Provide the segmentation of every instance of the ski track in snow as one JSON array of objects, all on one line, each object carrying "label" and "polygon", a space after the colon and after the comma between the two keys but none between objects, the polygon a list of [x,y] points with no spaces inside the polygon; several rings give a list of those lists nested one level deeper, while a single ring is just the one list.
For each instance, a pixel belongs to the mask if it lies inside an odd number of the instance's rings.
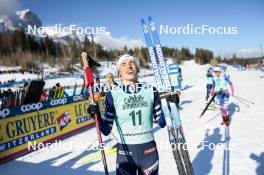
[{"label": "ski track in snow", "polygon": [[[227,128],[221,125],[221,118],[218,111],[207,111],[203,118],[198,118],[202,108],[205,106],[205,86],[206,81],[205,76],[207,65],[198,65],[191,61],[183,63],[182,67],[185,89],[182,94],[182,98],[183,110],[180,111],[180,115],[191,158],[194,168],[195,174],[200,175],[210,174],[215,175],[225,175],[229,174],[236,175],[244,174],[242,175],[264,174],[263,168],[264,164],[264,141],[263,137],[264,127],[263,109],[264,105],[263,100],[264,96],[263,92],[264,82],[260,77],[264,74],[260,71],[249,70],[247,71],[239,71],[236,69],[228,66],[228,71],[234,84],[235,90],[235,95],[254,101],[256,105],[250,105],[249,109],[235,98],[231,97],[231,101],[230,107],[232,115],[232,121],[231,126]],[[10,162],[0,165],[0,175],[53,175],[57,174],[70,175],[82,175],[86,174],[93,175],[103,175],[104,173],[102,161],[97,158],[96,161],[90,162],[85,164],[88,155],[96,151],[90,149],[93,144],[97,146],[97,137],[95,127],[66,139],[58,144],[65,149],[54,150],[51,146],[31,153]],[[173,156],[169,149],[164,149],[164,145],[168,145],[168,134],[166,128],[162,129],[155,127],[155,136],[159,152],[160,162],[159,171],[161,175],[173,175],[177,174],[177,170]],[[111,175],[115,175],[115,154],[111,154],[107,156],[108,169]],[[214,151],[202,146],[203,140],[206,145],[210,143],[219,144]],[[103,138],[108,144],[115,144],[116,142],[112,135]],[[153,82],[152,77],[144,77],[141,81]],[[72,149],[67,146],[70,144],[77,146],[77,142],[80,149],[74,148]],[[224,147],[229,147],[229,150],[225,150]],[[112,131],[116,135],[117,131]]]}]

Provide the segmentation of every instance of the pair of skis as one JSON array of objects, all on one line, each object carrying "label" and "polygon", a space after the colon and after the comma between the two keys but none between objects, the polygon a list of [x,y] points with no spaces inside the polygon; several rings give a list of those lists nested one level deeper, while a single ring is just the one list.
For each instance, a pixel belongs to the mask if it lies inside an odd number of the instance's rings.
[{"label": "pair of skis", "polygon": [[186,142],[177,107],[175,103],[171,102],[170,98],[173,94],[171,93],[172,87],[169,77],[167,68],[165,60],[163,54],[156,27],[151,17],[148,18],[149,26],[146,24],[144,19],[141,20],[142,25],[145,39],[147,46],[150,58],[152,64],[152,68],[157,88],[161,94],[161,103],[163,112],[165,116],[169,136],[169,140],[171,145],[174,158],[177,166],[178,172],[181,175],[194,175],[193,170],[188,151],[186,147]]}]

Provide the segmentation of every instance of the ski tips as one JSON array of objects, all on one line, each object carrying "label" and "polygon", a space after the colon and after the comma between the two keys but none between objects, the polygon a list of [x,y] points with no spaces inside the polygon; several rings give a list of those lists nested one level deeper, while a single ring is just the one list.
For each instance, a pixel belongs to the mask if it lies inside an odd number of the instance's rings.
[{"label": "ski tips", "polygon": [[151,16],[150,17],[149,15],[148,20],[152,22],[153,20]]},{"label": "ski tips", "polygon": [[141,19],[141,24],[144,25],[145,24],[145,20],[143,19]]},{"label": "ski tips", "polygon": [[[154,23],[152,17],[150,15],[148,18],[149,23]],[[141,22],[143,26],[145,23],[145,21],[142,17]]]},{"label": "ski tips", "polygon": [[155,24],[151,16],[149,16],[148,19],[150,26],[155,26]]}]

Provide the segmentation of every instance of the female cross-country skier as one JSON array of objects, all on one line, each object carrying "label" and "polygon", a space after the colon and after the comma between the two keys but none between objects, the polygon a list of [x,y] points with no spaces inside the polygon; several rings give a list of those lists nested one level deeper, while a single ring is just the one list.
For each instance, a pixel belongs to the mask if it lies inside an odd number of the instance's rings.
[{"label": "female cross-country skier", "polygon": [[[117,65],[118,73],[121,78],[121,85],[117,86],[106,94],[105,111],[105,117],[99,117],[100,129],[104,135],[109,135],[112,129],[113,123],[115,122],[119,135],[117,149],[116,172],[117,175],[144,175],[157,175],[158,173],[159,161],[157,149],[153,134],[153,117],[162,129],[166,124],[164,115],[161,109],[161,104],[159,95],[157,91],[154,87],[137,81],[137,76],[138,70],[137,61],[135,57],[126,54],[117,58]],[[100,114],[98,104],[91,104],[88,108],[88,112],[92,117],[95,113]]]},{"label": "female cross-country skier", "polygon": [[[228,126],[230,125],[230,118],[229,114],[228,107],[227,107],[229,99],[229,95],[234,96],[234,89],[233,84],[230,79],[226,74],[222,73],[221,67],[217,66],[215,67],[214,68],[213,84],[212,95],[215,93],[216,93],[216,104],[219,105],[220,105],[220,112],[223,120],[222,124]],[[229,86],[230,88],[230,94],[229,91]]]}]

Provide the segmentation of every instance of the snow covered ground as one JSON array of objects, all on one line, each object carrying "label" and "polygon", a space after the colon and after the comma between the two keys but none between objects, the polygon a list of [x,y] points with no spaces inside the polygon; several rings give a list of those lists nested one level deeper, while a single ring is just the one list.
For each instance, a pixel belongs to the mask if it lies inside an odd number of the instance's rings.
[{"label": "snow covered ground", "polygon": [[[264,105],[263,101],[264,95],[263,91],[264,85],[263,72],[254,70],[246,71],[241,71],[229,66],[227,71],[230,75],[235,87],[235,95],[254,101],[255,105],[246,106],[240,102],[235,98],[231,97],[231,102],[229,106],[232,116],[232,121],[231,125],[228,129],[221,125],[221,120],[218,111],[209,111],[201,118],[197,118],[205,105],[205,73],[208,66],[197,65],[193,61],[183,62],[182,68],[185,88],[183,92],[181,101],[183,108],[180,112],[182,123],[194,168],[195,174],[200,175],[210,174],[215,175],[223,174],[242,175],[264,174],[264,141],[263,137],[264,129],[263,125],[264,121]],[[57,144],[31,153],[10,162],[0,165],[0,174],[3,175],[48,175],[62,174],[67,175],[82,175],[86,174],[93,175],[103,175],[104,173],[100,155],[93,150],[93,145],[97,145],[96,132],[95,127],[69,138]],[[176,165],[171,152],[167,146],[168,144],[167,130],[155,127],[155,136],[159,151],[160,163],[160,175],[177,175]],[[107,155],[107,161],[110,174],[115,174],[115,154],[110,151]],[[109,144],[115,144],[116,142],[113,136],[103,138]],[[140,79],[151,83],[153,77],[145,77]],[[217,144],[216,149],[209,149],[206,145],[210,144],[210,148]],[[55,145],[59,145],[62,149],[56,150],[54,149]],[[229,147],[229,150],[225,150],[224,147]]]}]

